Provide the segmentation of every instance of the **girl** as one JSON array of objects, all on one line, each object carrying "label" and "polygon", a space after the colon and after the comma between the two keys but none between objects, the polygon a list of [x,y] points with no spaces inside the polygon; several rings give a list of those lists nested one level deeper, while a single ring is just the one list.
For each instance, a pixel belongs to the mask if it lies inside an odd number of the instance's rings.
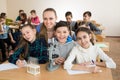
[{"label": "girl", "polygon": [[54,36],[53,31],[54,33],[54,27],[56,24],[57,16],[56,11],[52,8],[48,8],[44,10],[43,13],[43,24],[41,26],[40,31],[40,35],[41,35],[45,36],[46,40],[47,41],[49,42],[47,43],[51,43],[51,40]]},{"label": "girl", "polygon": [[66,25],[68,24],[62,21],[61,21],[57,23],[54,29],[55,33],[56,40],[55,41],[53,46],[55,46],[53,53],[54,54],[56,54],[60,57],[56,57],[54,60],[55,64],[63,64],[69,53],[73,47],[74,45],[75,47],[75,44],[71,37],[69,36],[70,32],[70,29],[68,25]]},{"label": "girl", "polygon": [[18,22],[20,25],[21,26],[27,23],[27,17],[26,13],[21,13],[20,18],[22,19]]},{"label": "girl", "polygon": [[22,40],[21,40],[19,45],[18,45],[17,49],[14,53],[14,54],[10,56],[9,61],[11,63],[13,63],[19,66],[19,67],[23,67],[24,66],[24,62],[23,59],[28,60],[29,57],[32,57],[37,58],[39,63],[42,64],[47,62],[48,61],[47,50],[47,44],[44,38],[40,36],[36,36],[36,30],[32,25],[28,24],[24,25],[21,29],[22,36]]},{"label": "girl", "polygon": [[[94,45],[93,44],[92,38],[91,36],[91,32],[88,28],[82,27],[80,28],[76,31],[77,43],[78,45],[73,48],[69,56],[65,62],[64,65],[64,69],[68,69],[79,70],[84,70],[92,72],[98,72],[100,68],[96,66],[98,66],[110,68],[116,68],[116,65],[114,61],[109,57],[98,47]],[[96,62],[96,60],[97,56],[101,57],[99,58],[103,60],[103,62]],[[88,67],[91,63],[97,65],[94,67]],[[72,64],[73,60],[77,60],[76,61],[77,64]]]},{"label": "girl", "polygon": [[31,13],[30,11],[31,15],[28,20],[29,20],[29,21],[31,24],[36,26],[40,24],[40,22],[39,18],[36,14],[36,11],[35,10],[31,10]]}]

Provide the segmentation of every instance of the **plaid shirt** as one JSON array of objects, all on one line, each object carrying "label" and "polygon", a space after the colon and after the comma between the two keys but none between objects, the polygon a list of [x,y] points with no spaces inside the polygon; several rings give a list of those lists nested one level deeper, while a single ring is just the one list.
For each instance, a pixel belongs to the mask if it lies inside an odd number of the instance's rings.
[{"label": "plaid shirt", "polygon": [[[42,64],[47,62],[48,61],[47,48],[47,43],[44,38],[39,38],[41,39],[36,39],[33,43],[29,43],[28,46],[28,53],[26,59],[30,58],[28,57],[33,57],[38,59],[39,64]],[[24,52],[24,48],[23,47],[18,49],[14,52],[14,54],[9,57],[9,62],[15,64],[16,64],[16,62],[19,58],[20,54]]]}]

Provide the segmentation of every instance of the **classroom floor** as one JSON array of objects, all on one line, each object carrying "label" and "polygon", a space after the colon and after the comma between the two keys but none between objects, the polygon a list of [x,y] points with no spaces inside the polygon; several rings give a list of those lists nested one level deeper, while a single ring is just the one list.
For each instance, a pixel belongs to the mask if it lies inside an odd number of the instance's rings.
[{"label": "classroom floor", "polygon": [[[113,80],[120,80],[120,38],[112,38],[108,37],[104,40],[110,43],[110,52],[106,53],[112,58],[113,58],[113,59],[116,63],[117,64],[117,68],[116,69],[112,69]],[[0,56],[1,56],[1,55],[0,54]]]},{"label": "classroom floor", "polygon": [[107,54],[112,58],[114,58],[112,59],[116,62],[117,68],[116,69],[112,69],[113,80],[120,80],[120,38],[112,38],[108,37],[104,40],[110,43],[110,52]]}]

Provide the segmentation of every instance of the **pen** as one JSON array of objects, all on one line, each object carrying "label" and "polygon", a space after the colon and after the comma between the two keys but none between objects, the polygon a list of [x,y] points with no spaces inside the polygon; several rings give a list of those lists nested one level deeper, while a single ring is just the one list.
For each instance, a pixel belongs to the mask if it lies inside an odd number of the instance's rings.
[{"label": "pen", "polygon": [[94,60],[92,60],[92,64],[94,64]]}]

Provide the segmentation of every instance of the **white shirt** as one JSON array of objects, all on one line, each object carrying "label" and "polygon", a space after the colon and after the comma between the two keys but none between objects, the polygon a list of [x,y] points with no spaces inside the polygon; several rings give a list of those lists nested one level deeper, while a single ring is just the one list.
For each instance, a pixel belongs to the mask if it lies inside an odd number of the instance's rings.
[{"label": "white shirt", "polygon": [[92,61],[96,61],[97,56],[101,57],[99,58],[101,59],[105,62],[106,66],[106,67],[111,68],[116,68],[116,66],[115,62],[102,51],[99,47],[95,46],[94,47],[91,43],[90,46],[88,49],[85,49],[78,45],[74,47],[73,48],[71,52],[70,53],[70,54],[67,59],[64,63],[64,69],[71,69],[73,65],[72,63],[75,59],[77,64],[78,64],[86,62],[94,60]]}]

